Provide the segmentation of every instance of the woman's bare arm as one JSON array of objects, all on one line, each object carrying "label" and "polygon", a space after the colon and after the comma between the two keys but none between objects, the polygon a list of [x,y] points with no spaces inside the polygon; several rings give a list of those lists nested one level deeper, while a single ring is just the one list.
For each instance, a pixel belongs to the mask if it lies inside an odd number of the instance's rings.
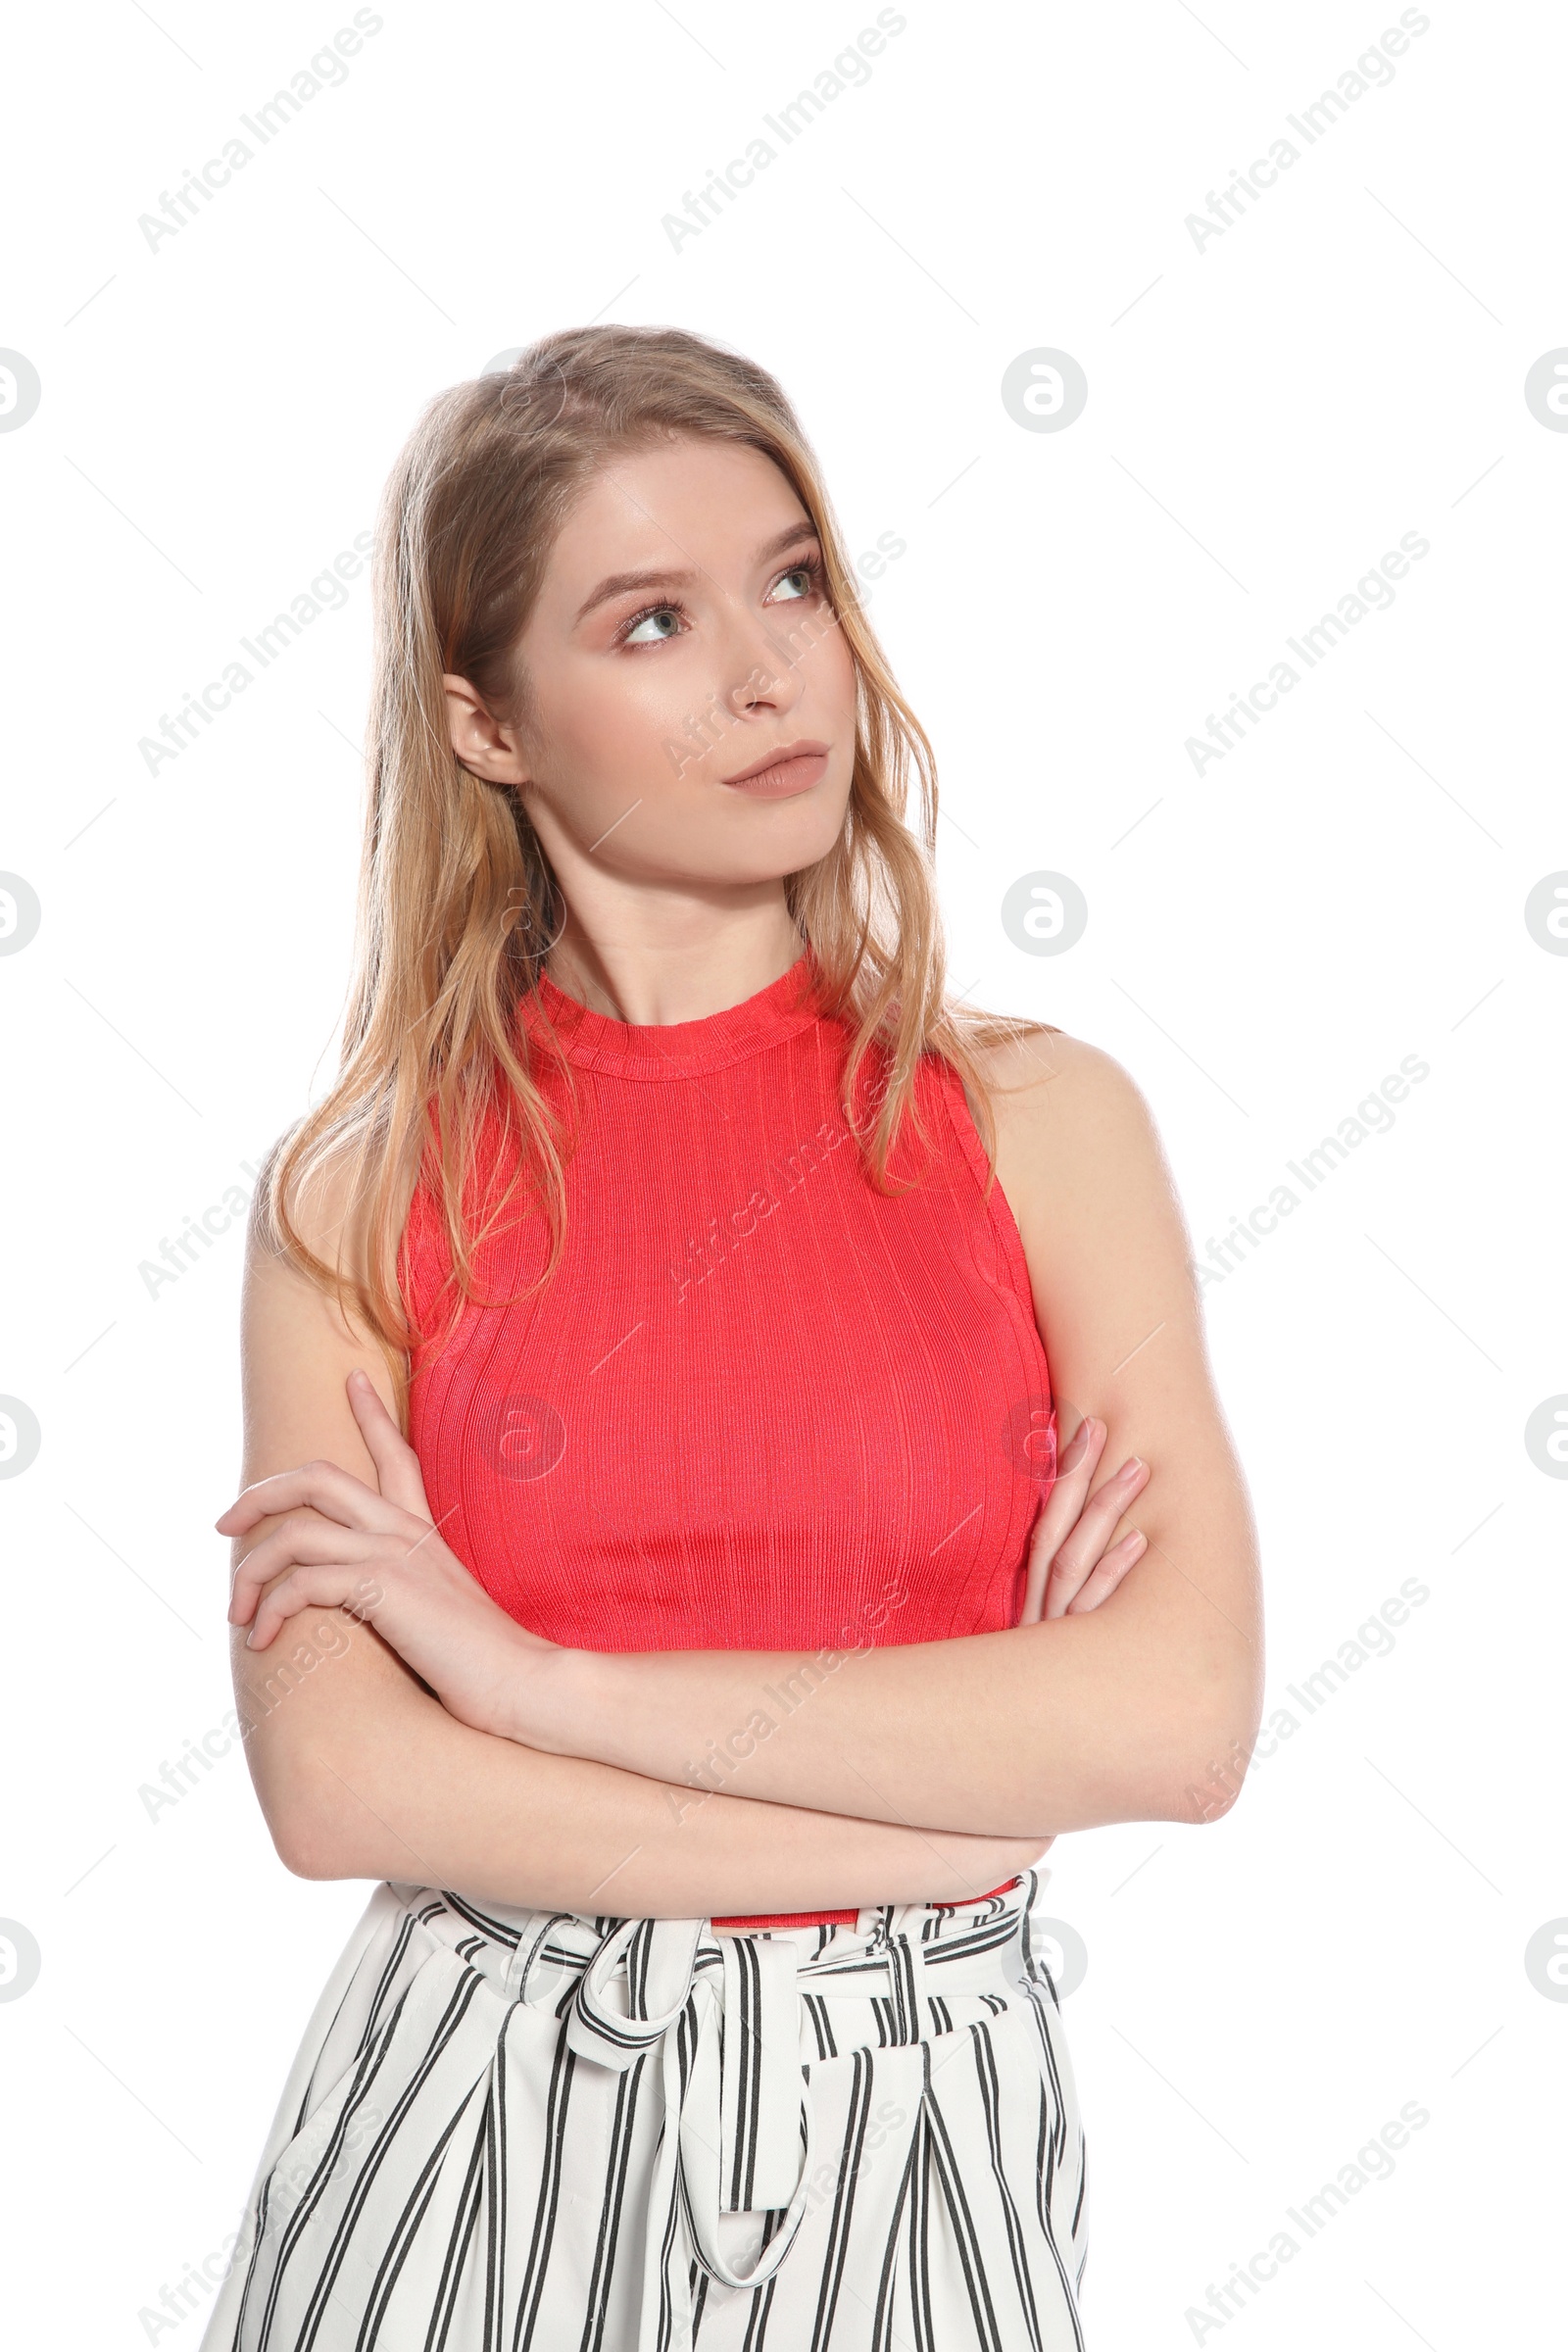
[{"label": "woman's bare arm", "polygon": [[971,1832],[1053,1834],[1133,1819],[1206,1820],[1225,1810],[1205,1785],[1215,1761],[1251,1750],[1262,1703],[1260,1588],[1250,1506],[1212,1385],[1185,1226],[1157,1138],[1140,1093],[1110,1055],[1058,1035],[1003,1050],[992,1058],[995,1079],[1020,1091],[998,1097],[999,1177],[1019,1224],[1058,1409],[1067,1428],[1091,1414],[1108,1426],[1101,1473],[1135,1453],[1151,1466],[1137,1520],[1149,1546],[1108,1601],[1089,1612],[955,1640],[838,1652],[702,1650],[610,1654],[563,1650],[559,1672],[516,1678],[514,1736],[554,1751],[668,1777],[712,1746],[735,1759],[734,1791],[794,1806],[858,1809],[886,1822],[906,1815]]},{"label": "woman's bare arm", "polygon": [[[239,1627],[232,1639],[236,1697],[254,1783],[280,1858],[300,1876],[383,1878],[434,1884],[483,1899],[627,1916],[703,1917],[837,1908],[883,1901],[966,1899],[1035,1861],[1044,1839],[979,1838],[696,1791],[595,1761],[544,1754],[455,1720],[371,1627],[339,1609],[306,1609],[266,1651],[251,1651]],[[253,1234],[248,1246],[243,1309],[244,1484],[323,1456],[373,1485],[375,1469],[345,1396],[347,1372],[361,1364],[395,1412],[395,1385],[379,1348]],[[326,1256],[336,1248],[333,1220],[325,1213],[308,1238]],[[280,1522],[269,1517],[234,1544],[235,1563]]]}]

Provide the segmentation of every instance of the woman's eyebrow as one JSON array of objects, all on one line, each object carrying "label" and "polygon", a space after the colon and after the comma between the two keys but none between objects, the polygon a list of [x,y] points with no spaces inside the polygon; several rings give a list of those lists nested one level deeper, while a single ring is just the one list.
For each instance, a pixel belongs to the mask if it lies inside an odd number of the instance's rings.
[{"label": "woman's eyebrow", "polygon": [[700,576],[695,569],[657,568],[620,572],[603,578],[574,614],[574,627],[601,605],[626,592],[657,588],[688,585]]},{"label": "woman's eyebrow", "polygon": [[[698,569],[674,569],[662,566],[611,574],[600,581],[574,614],[574,627],[599,606],[621,594],[660,588],[689,585],[703,575]],[[808,518],[785,527],[757,551],[755,562],[763,563],[806,538],[817,538],[816,526]]]}]

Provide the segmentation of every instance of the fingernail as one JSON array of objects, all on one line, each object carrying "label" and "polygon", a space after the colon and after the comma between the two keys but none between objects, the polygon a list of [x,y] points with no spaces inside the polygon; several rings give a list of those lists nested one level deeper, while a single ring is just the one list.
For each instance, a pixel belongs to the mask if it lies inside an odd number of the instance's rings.
[{"label": "fingernail", "polygon": [[1124,1482],[1131,1483],[1146,1466],[1142,1458],[1134,1456],[1124,1465],[1120,1476]]}]

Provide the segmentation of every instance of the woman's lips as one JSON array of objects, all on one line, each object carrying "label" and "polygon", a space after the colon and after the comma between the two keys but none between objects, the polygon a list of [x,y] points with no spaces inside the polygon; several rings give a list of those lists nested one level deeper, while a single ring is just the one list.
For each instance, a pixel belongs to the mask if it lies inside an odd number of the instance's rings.
[{"label": "woman's lips", "polygon": [[726,780],[726,787],[760,797],[778,798],[787,797],[809,790],[821,780],[827,764],[827,747],[815,743],[787,746],[764,765]]}]

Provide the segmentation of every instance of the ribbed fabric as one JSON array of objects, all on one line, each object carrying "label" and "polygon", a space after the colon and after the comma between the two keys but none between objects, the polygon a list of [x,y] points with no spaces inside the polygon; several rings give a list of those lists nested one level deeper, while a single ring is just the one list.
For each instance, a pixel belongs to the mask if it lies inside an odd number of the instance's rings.
[{"label": "ribbed fabric", "polygon": [[[518,1010],[536,1083],[564,1108],[565,1080],[548,1048],[552,1033],[572,1068],[580,1138],[565,1166],[565,1254],[539,1298],[467,1306],[443,1346],[448,1251],[429,1195],[416,1194],[399,1265],[418,1339],[412,1361],[411,1436],[443,1538],[504,1609],[550,1641],[607,1651],[727,1647],[815,1653],[818,1681],[857,1646],[934,1641],[1016,1624],[1031,1527],[1054,1471],[1049,1378],[1018,1231],[999,1185],[984,1198],[987,1164],[956,1072],[927,1054],[915,1080],[931,1152],[905,1126],[890,1163],[891,1198],[875,1191],[840,1104],[852,1027],[824,1011],[809,949],[787,974],[740,1005],[674,1025],[630,1025],[582,1007],[547,978]],[[514,1215],[476,1259],[486,1298],[503,1300],[535,1280],[546,1258],[544,1218]],[[692,1785],[745,1791],[744,1761],[693,1753]],[[724,1918],[726,1928],[853,1925],[853,1910]],[[805,1698],[810,1677],[766,1694],[760,1709],[775,1724]],[[502,1168],[502,1140],[485,1130],[479,1179]]]}]

